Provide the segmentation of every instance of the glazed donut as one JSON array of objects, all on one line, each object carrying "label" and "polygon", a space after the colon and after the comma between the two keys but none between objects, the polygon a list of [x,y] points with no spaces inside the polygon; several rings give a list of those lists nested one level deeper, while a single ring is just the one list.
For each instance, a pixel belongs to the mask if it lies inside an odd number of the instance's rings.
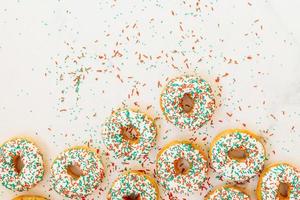
[{"label": "glazed donut", "polygon": [[[175,125],[180,128],[187,128],[191,130],[195,130],[201,128],[206,122],[210,120],[214,111],[216,106],[215,99],[213,92],[210,85],[203,79],[199,77],[195,76],[182,76],[170,80],[167,84],[163,90],[161,94],[160,101],[161,108],[166,119]],[[184,102],[183,103],[184,98],[188,98],[193,105],[186,109]]]},{"label": "glazed donut", "polygon": [[[285,163],[276,163],[278,164],[273,164],[265,168],[265,169],[260,176],[257,187],[257,196],[258,200],[300,200],[300,170],[295,167],[289,164]],[[287,195],[282,195],[279,190],[280,190],[280,183],[286,184],[287,188]]]},{"label": "glazed donut", "polygon": [[[87,147],[74,147],[65,151],[58,156],[54,161],[51,168],[51,180],[53,188],[56,192],[63,196],[70,198],[83,198],[89,195],[97,189],[100,183],[104,177],[104,169],[101,160],[97,153],[94,149]],[[81,170],[80,175],[73,173],[69,168],[73,166],[77,166]]]},{"label": "glazed donut", "polygon": [[[24,138],[14,138],[4,143],[0,148],[0,178],[2,185],[9,189],[13,191],[26,191],[33,187],[43,179],[44,174],[44,170],[43,157],[36,145],[28,139]],[[22,162],[23,166],[18,168],[18,162]]]},{"label": "glazed donut", "polygon": [[209,192],[205,197],[205,200],[250,200],[250,195],[249,195],[241,189],[235,186],[230,186],[225,185],[225,186],[218,187]]},{"label": "glazed donut", "polygon": [[[210,150],[209,154],[211,161],[211,165],[214,170],[226,180],[236,182],[244,182],[250,179],[261,172],[263,166],[266,159],[265,153],[265,149],[263,145],[260,140],[259,136],[247,130],[237,129],[230,129],[222,132],[214,138],[210,146]],[[237,150],[243,153],[243,157],[232,157],[230,153]]]},{"label": "glazed donut", "polygon": [[40,196],[32,195],[21,195],[23,196],[19,196],[13,199],[14,200],[48,200],[45,198]]},{"label": "glazed donut", "polygon": [[[187,194],[194,191],[198,190],[206,179],[208,170],[208,162],[206,157],[203,151],[197,146],[187,141],[175,141],[168,144],[160,150],[157,156],[156,165],[156,170],[158,181],[162,186],[165,190],[176,193],[182,193]],[[189,166],[187,170],[181,170],[179,165],[183,165],[184,162],[180,163],[183,159]]]},{"label": "glazed donut", "polygon": [[[157,135],[157,130],[153,120],[145,114],[128,109],[119,109],[113,113],[104,125],[103,132],[103,136],[104,142],[107,148],[115,153],[116,157],[120,158],[122,157],[126,160],[132,160],[137,159],[148,154],[151,149],[155,144],[155,139]],[[138,134],[134,138],[130,138],[123,133],[127,130],[134,131]]]},{"label": "glazed donut", "polygon": [[133,170],[124,173],[119,176],[114,182],[111,187],[107,198],[109,200],[128,200],[132,199],[147,200],[158,200],[159,198],[159,190],[156,181],[151,177],[144,172],[142,171],[137,171]]}]

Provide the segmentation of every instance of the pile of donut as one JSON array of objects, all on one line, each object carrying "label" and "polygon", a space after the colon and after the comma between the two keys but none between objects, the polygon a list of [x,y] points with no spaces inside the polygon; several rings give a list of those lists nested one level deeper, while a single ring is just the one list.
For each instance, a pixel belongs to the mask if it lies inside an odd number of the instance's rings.
[{"label": "pile of donut", "polygon": [[[300,170],[288,163],[275,163],[264,168],[264,163],[266,159],[266,152],[261,138],[257,135],[248,130],[236,129],[230,129],[222,132],[215,137],[211,143],[208,157],[200,146],[189,141],[174,141],[164,146],[157,155],[155,172],[153,177],[147,174],[143,170],[137,171],[132,170],[121,174],[113,183],[108,192],[106,199],[111,200],[124,200],[128,199],[143,200],[154,200],[159,199],[158,182],[165,191],[177,194],[186,194],[199,190],[206,180],[209,166],[225,180],[227,184],[214,189],[205,196],[205,200],[250,200],[250,195],[245,191],[237,186],[236,183],[243,183],[259,174],[259,179],[256,192],[258,200],[275,200],[288,199],[295,200],[300,199]],[[160,103],[162,111],[168,121],[180,128],[184,129],[197,130],[210,120],[216,107],[216,101],[211,86],[203,79],[195,75],[189,76],[185,75],[170,80],[161,92]],[[97,150],[84,146],[77,146],[68,149],[61,153],[53,162],[51,168],[51,178],[52,188],[62,196],[74,199],[83,199],[94,192],[103,180],[105,171]],[[154,147],[157,134],[157,128],[152,118],[141,112],[126,108],[115,110],[104,124],[102,132],[103,141],[108,150],[114,152],[115,157],[127,160],[138,160],[149,154],[150,150]],[[43,178],[45,171],[43,157],[38,148],[30,139],[18,137],[9,140],[0,147],[0,182],[7,188],[14,191],[26,191],[38,184]],[[37,196],[19,196],[14,200],[42,200],[48,198]],[[80,175],[73,172],[69,167],[76,166],[80,169]],[[285,192],[280,191],[281,185],[285,185]],[[23,166],[19,166],[18,160],[22,161]]]}]

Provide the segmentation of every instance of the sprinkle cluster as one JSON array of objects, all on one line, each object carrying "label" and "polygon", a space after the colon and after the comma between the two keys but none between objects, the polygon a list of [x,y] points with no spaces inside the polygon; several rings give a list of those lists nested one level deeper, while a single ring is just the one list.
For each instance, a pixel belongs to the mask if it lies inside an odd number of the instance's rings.
[{"label": "sprinkle cluster", "polygon": [[[180,128],[187,128],[191,130],[195,130],[203,126],[206,122],[210,120],[215,109],[215,98],[212,90],[209,84],[203,79],[199,77],[195,76],[182,76],[173,79],[169,81],[164,90],[162,91],[160,100],[161,102],[161,107],[164,114],[169,121]],[[186,113],[180,105],[181,101],[185,94],[189,94],[194,102],[194,106],[191,113]]]},{"label": "sprinkle cluster", "polygon": [[150,177],[142,172],[138,171],[128,171],[130,172],[126,172],[119,176],[119,177],[113,184],[113,185],[109,191],[108,199],[113,200],[123,200],[125,196],[126,197],[130,197],[132,195],[137,196],[137,195],[141,198],[139,199],[148,200],[156,200],[160,197],[159,196],[158,188],[155,181]]},{"label": "sprinkle cluster", "polygon": [[[85,147],[75,147],[67,150],[57,157],[53,164],[51,168],[51,179],[54,190],[58,193],[66,197],[73,198],[83,198],[91,193],[98,187],[104,176],[104,169],[101,161],[97,154],[92,150]],[[73,165],[78,165],[82,172],[84,174],[77,179],[75,179],[67,173],[67,168]]]},{"label": "sprinkle cluster", "polygon": [[[252,134],[248,131],[244,130],[228,130],[221,134],[216,137],[215,141],[211,144],[210,151],[211,164],[213,169],[223,177],[229,181],[242,182],[246,181],[258,174],[262,169],[265,159],[265,150],[263,144]],[[240,149],[240,148],[244,149],[247,153],[247,157],[244,161],[240,161],[232,159],[228,156],[229,150]]]},{"label": "sprinkle cluster", "polygon": [[[0,179],[3,185],[7,188],[13,191],[26,191],[34,186],[43,179],[44,173],[44,168],[42,155],[37,147],[33,143],[28,140],[24,138],[16,138],[9,141],[3,144],[0,148]],[[16,172],[14,164],[14,157],[16,157],[19,156],[22,161],[24,165],[20,173]]]},{"label": "sprinkle cluster", "polygon": [[[145,114],[127,109],[120,109],[113,113],[104,125],[103,134],[104,143],[109,150],[114,151],[117,157],[122,157],[126,160],[132,160],[140,158],[140,157],[148,154],[151,149],[155,144],[155,139],[157,134],[157,130],[155,125],[152,119],[151,119]],[[139,134],[138,143],[131,143],[123,137],[122,130],[125,127],[132,127],[137,130]]]},{"label": "sprinkle cluster", "polygon": [[222,186],[224,187],[219,187],[213,190],[207,195],[205,199],[208,200],[250,200],[250,196],[242,191],[236,187],[232,186]]},{"label": "sprinkle cluster", "polygon": [[[156,166],[159,183],[167,190],[176,193],[182,193],[187,194],[196,190],[198,190],[203,183],[206,179],[208,170],[207,161],[204,155],[195,146],[190,143],[186,142],[175,142],[166,146],[158,156]],[[176,174],[174,162],[179,159],[184,159],[190,163],[190,167],[187,174]]]},{"label": "sprinkle cluster", "polygon": [[282,163],[281,163],[266,168],[266,169],[262,174],[259,181],[258,188],[258,195],[259,199],[270,200],[279,200],[278,193],[278,188],[280,183],[287,183],[289,186],[289,199],[292,200],[298,200],[300,197],[300,171],[299,171],[294,167],[288,164]]}]

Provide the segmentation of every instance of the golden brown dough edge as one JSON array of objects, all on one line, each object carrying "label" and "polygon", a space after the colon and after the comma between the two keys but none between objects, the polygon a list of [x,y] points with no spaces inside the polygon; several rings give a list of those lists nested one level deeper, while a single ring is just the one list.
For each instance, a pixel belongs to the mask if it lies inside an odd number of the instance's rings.
[{"label": "golden brown dough edge", "polygon": [[23,196],[19,196],[12,199],[13,200],[47,200],[47,198],[41,196],[33,195],[21,195]]}]

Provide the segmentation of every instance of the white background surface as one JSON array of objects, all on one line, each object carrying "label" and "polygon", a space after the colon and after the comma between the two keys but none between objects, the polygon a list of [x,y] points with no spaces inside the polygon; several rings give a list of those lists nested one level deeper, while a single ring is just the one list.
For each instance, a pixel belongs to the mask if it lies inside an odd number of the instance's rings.
[{"label": "white background surface", "polygon": [[[36,187],[25,194],[36,194],[43,195],[51,199],[64,199],[49,188],[49,166],[56,155],[70,146],[88,144],[101,150],[104,162],[107,168],[106,178],[100,189],[86,199],[104,199],[112,181],[122,171],[128,169],[145,169],[153,174],[155,156],[159,148],[175,138],[180,139],[196,138],[198,143],[203,144],[206,151],[211,140],[219,132],[228,128],[245,127],[264,136],[269,159],[266,164],[277,161],[288,161],[300,166],[299,148],[300,142],[300,17],[298,0],[237,0],[201,1],[197,10],[196,0],[179,1],[137,0],[130,1],[116,0],[66,1],[0,0],[0,143],[14,136],[23,135],[30,136],[36,141],[44,155],[47,166],[45,179]],[[167,77],[173,77],[184,73],[191,74],[196,73],[202,76],[212,84],[217,94],[222,94],[218,99],[220,105],[213,118],[213,123],[205,126],[195,133],[178,129],[164,120],[159,107],[160,84],[164,85]],[[157,145],[144,165],[134,162],[127,164],[121,163],[110,156],[105,156],[106,150],[102,144],[100,135],[101,125],[112,110],[123,104],[142,110],[156,118],[156,123],[160,127]],[[10,199],[18,194],[0,186],[0,199]],[[204,189],[188,196],[179,198],[200,199],[208,192]],[[222,183],[213,178],[217,175],[210,171],[211,185],[204,184],[209,189]],[[253,194],[257,179],[253,179],[250,184],[240,185]],[[120,52],[123,56],[114,56],[114,50]],[[80,75],[80,84],[73,80]],[[169,199],[162,189],[162,198]],[[111,162],[120,163],[113,169]],[[106,54],[106,59],[101,58]]]}]

